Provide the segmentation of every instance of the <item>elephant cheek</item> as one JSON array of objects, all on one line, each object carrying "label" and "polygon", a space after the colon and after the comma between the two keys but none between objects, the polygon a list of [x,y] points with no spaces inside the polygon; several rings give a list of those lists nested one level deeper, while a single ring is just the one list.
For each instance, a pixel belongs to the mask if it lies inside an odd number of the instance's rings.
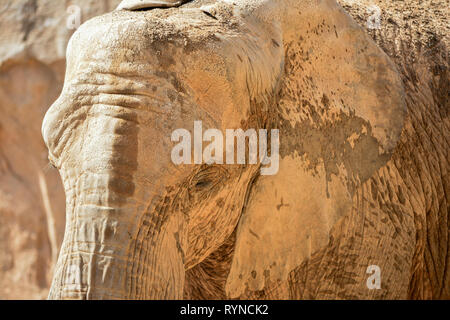
[{"label": "elephant cheek", "polygon": [[280,164],[280,170],[276,176],[261,176],[253,187],[242,219],[237,230],[237,240],[234,258],[226,286],[227,294],[232,298],[238,297],[244,292],[246,287],[251,291],[262,290],[269,282],[284,281],[292,270],[328,242],[331,229],[335,224],[351,207],[351,198],[343,182],[335,177],[328,181],[323,178],[327,175],[323,166],[317,168],[317,172],[313,175],[296,159],[287,156]]}]

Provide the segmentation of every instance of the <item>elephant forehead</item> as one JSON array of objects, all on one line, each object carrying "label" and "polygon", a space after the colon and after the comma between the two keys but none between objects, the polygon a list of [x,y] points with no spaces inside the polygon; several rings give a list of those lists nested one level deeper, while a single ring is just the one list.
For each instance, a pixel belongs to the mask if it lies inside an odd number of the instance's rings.
[{"label": "elephant forehead", "polygon": [[143,90],[154,90],[151,75],[161,78],[167,78],[174,84],[171,89],[177,95],[183,94],[216,121],[224,119],[231,122],[238,120],[238,124],[247,118],[250,108],[250,101],[264,99],[267,94],[274,91],[273,87],[281,72],[283,56],[280,39],[271,39],[270,46],[266,45],[267,40],[257,26],[251,25],[232,14],[227,16],[226,20],[213,18],[198,8],[154,10],[144,12],[118,11],[93,19],[84,24],[74,35],[69,44],[67,77],[72,80],[87,75],[99,73],[112,75],[109,79],[109,85],[124,84],[123,78],[129,79],[137,78],[144,83]]},{"label": "elephant forehead", "polygon": [[[116,11],[90,20],[79,28],[70,41],[68,50],[69,58],[89,59],[97,56],[100,49],[108,50],[108,57],[102,57],[121,62],[133,62],[140,59],[150,59],[145,62],[152,68],[159,64],[163,66],[173,64],[175,59],[183,60],[191,53],[195,51],[208,51],[210,55],[215,42],[219,41],[215,33],[229,33],[225,26],[209,23],[200,10],[190,10],[183,14],[173,8],[164,10],[153,10],[146,12]],[[182,48],[182,52],[175,52],[173,47]],[[177,56],[174,54],[182,54]]]}]

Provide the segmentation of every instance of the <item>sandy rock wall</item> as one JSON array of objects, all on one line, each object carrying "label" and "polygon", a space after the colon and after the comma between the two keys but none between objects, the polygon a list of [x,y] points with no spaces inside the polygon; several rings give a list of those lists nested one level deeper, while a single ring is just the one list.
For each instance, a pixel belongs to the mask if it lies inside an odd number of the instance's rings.
[{"label": "sandy rock wall", "polygon": [[65,199],[58,172],[48,164],[47,152],[41,137],[41,123],[46,111],[60,93],[62,87],[65,67],[65,51],[68,41],[79,24],[94,16],[113,10],[121,0],[81,0],[71,1],[49,0],[2,0],[0,4],[0,211],[0,299],[39,299],[46,298],[51,279],[52,267],[56,259],[64,231]]}]

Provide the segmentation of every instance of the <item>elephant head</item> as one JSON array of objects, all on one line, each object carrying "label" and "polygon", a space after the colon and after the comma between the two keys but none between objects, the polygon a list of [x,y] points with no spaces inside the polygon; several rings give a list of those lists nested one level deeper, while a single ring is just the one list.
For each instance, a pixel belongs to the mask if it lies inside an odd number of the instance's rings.
[{"label": "elephant head", "polygon": [[[402,128],[404,113],[403,88],[395,68],[388,58],[333,0],[275,0],[191,1],[123,1],[118,11],[90,20],[78,29],[68,45],[66,79],[61,95],[48,111],[43,124],[43,136],[49,151],[49,159],[59,169],[65,188],[67,204],[65,236],[55,273],[49,298],[147,298],[182,298],[185,271],[199,263],[218,248],[236,230],[234,255],[226,287],[228,295],[235,298],[246,290],[261,290],[268,281],[281,280],[314,251],[327,243],[330,230],[339,218],[349,211],[353,191],[389,160]],[[271,176],[260,176],[260,165],[187,164],[177,165],[171,161],[172,132],[180,127],[192,132],[196,120],[201,120],[204,128],[233,129],[279,129],[280,143],[279,173]]]}]

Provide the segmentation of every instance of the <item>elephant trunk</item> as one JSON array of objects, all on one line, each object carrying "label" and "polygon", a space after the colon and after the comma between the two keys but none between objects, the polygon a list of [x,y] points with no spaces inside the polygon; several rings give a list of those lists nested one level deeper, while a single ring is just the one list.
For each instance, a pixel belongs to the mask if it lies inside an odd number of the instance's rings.
[{"label": "elephant trunk", "polygon": [[184,270],[182,253],[179,249],[178,239],[168,232],[171,227],[170,221],[154,212],[138,212],[132,202],[114,206],[103,202],[106,196],[122,196],[103,183],[108,180],[107,176],[91,174],[75,180],[63,175],[67,194],[67,220],[65,236],[48,299],[176,299],[182,297]]},{"label": "elephant trunk", "polygon": [[[51,158],[59,169],[66,193],[66,231],[48,299],[182,299],[184,275],[183,247],[181,242],[184,238],[182,230],[183,217],[169,211],[163,201],[164,171],[168,169],[167,160],[161,161],[164,145],[158,143],[169,133],[162,133],[153,126],[147,130],[139,127],[140,118],[132,115],[137,111],[127,108],[96,105],[97,110],[77,121],[59,121],[66,112],[68,103],[64,95],[52,107],[44,123],[44,137],[50,147]],[[143,150],[153,144],[157,153],[150,155]]]}]

